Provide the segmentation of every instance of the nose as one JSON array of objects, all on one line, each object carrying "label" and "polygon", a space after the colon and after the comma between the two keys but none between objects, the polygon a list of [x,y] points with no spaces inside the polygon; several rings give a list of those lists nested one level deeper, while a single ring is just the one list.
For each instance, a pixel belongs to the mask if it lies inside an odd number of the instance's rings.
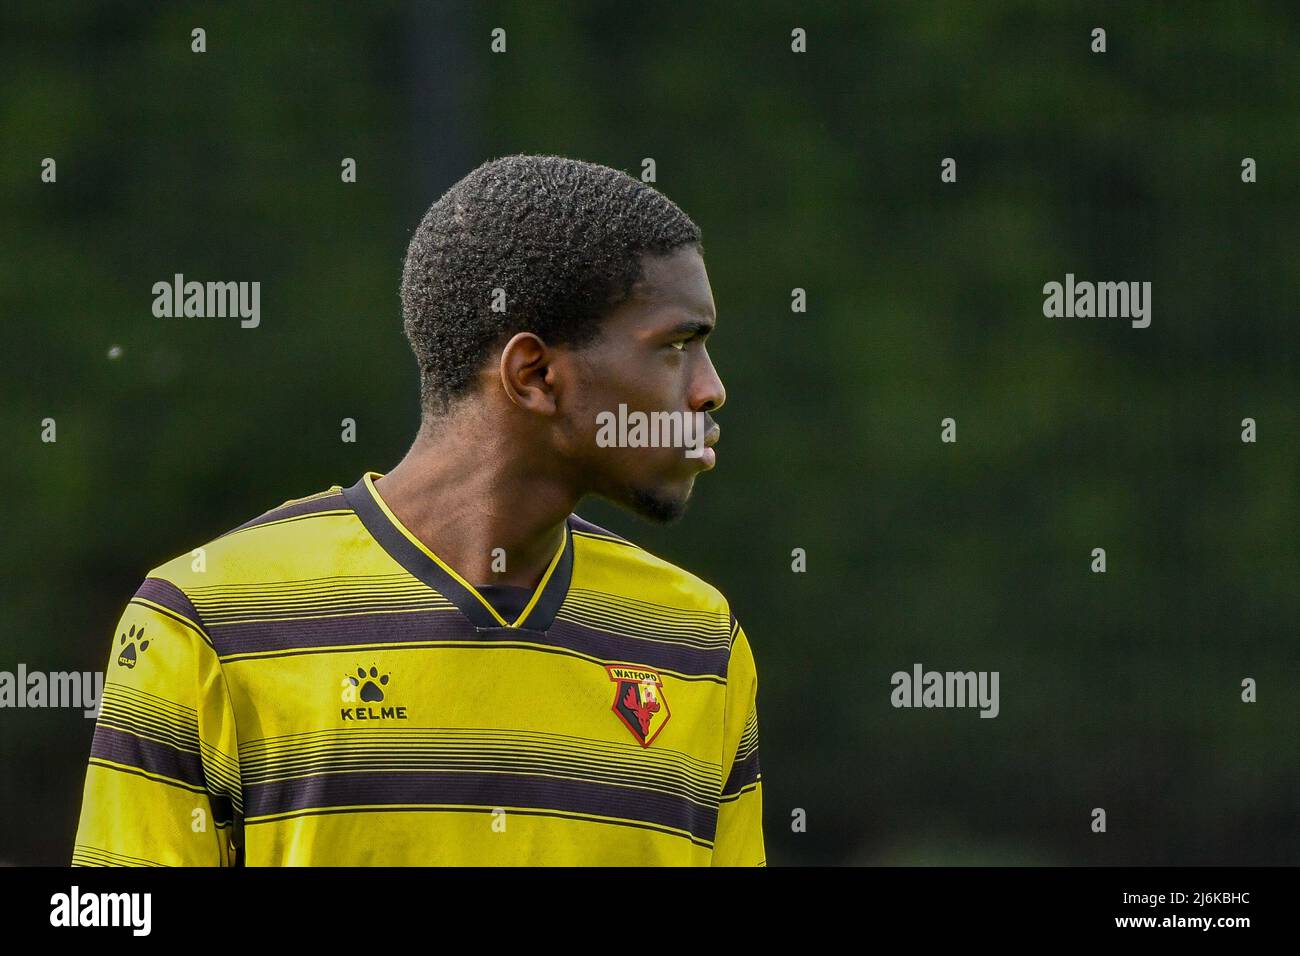
[{"label": "nose", "polygon": [[702,364],[693,382],[690,400],[692,411],[714,411],[722,407],[726,399],[726,390],[708,354],[704,350]]}]

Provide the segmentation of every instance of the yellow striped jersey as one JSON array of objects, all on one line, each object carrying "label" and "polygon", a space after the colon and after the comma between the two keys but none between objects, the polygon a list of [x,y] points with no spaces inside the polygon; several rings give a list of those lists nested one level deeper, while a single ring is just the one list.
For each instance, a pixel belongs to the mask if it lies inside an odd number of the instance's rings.
[{"label": "yellow striped jersey", "polygon": [[147,574],[114,631],[73,854],[73,865],[143,866],[210,865],[764,865],[755,664],[747,638],[722,594],[699,578],[572,514],[566,521],[564,541],[535,590],[473,587],[420,542],[388,509],[368,472],[356,483],[288,502]]}]

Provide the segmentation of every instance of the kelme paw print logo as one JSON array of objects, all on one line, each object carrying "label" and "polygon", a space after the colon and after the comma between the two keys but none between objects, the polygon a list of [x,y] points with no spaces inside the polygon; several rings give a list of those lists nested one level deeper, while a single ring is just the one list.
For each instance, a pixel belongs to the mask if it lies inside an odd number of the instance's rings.
[{"label": "kelme paw print logo", "polygon": [[389,682],[390,674],[380,675],[376,667],[372,666],[368,672],[363,668],[358,667],[355,678],[351,676],[347,678],[354,687],[361,686],[359,697],[361,701],[370,703],[383,701],[385,696],[381,687]]},{"label": "kelme paw print logo", "polygon": [[137,665],[138,652],[143,653],[148,647],[150,642],[143,639],[145,629],[143,625],[138,628],[133,624],[128,633],[121,634],[120,641],[121,648],[117,660],[118,665],[132,669]]}]

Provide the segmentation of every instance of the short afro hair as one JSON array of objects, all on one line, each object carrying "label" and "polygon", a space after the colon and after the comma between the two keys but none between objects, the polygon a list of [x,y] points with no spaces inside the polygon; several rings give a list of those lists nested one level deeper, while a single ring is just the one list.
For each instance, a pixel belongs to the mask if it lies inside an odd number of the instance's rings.
[{"label": "short afro hair", "polygon": [[[608,311],[628,296],[641,275],[642,254],[666,254],[690,244],[702,249],[700,228],[675,204],[653,188],[620,171],[604,166],[556,156],[513,155],[486,162],[456,183],[428,209],[410,241],[403,269],[401,296],[405,332],[419,364],[423,412],[445,413],[456,399],[472,391],[475,379],[492,351],[520,331],[534,332],[548,344],[580,347],[594,340]],[[504,312],[492,309],[496,289],[504,290]]]}]

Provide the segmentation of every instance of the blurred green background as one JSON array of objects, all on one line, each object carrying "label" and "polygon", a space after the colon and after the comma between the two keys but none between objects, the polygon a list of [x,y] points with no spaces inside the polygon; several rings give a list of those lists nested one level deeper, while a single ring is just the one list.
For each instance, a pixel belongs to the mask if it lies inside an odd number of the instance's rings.
[{"label": "blurred green background", "polygon": [[[430,202],[482,160],[514,152],[556,153],[639,173],[651,156],[659,188],[699,222],[720,320],[709,349],[728,389],[722,455],[680,525],[656,529],[595,501],[579,512],[708,579],[729,596],[756,652],[769,864],[1232,864],[1300,862],[1298,502],[1299,497],[1300,11],[1293,5],[965,3],[519,3],[7,4],[0,16],[0,156],[4,523],[0,578],[0,669],[99,669],[116,619],[146,571],[277,504],[397,463],[417,427],[417,372],[402,335],[397,289],[407,239]],[[72,710],[0,710],[0,861],[64,865],[69,860],[93,723]],[[889,675],[916,662],[938,670],[999,670],[1002,713],[891,708]],[[262,320],[153,318],[151,286],[174,275],[262,282]],[[1153,321],[1044,318],[1042,286],[1070,272],[1080,279],[1153,282]],[[57,159],[58,184],[39,181],[42,158]],[[1107,549],[1108,573],[1090,573],[1092,548]],[[1107,809],[1108,833],[1091,833],[1091,808]],[[958,182],[940,183],[942,158],[958,160]],[[1242,678],[1258,681],[1258,703],[1240,702]],[[942,418],[957,420],[957,443],[939,442]],[[191,28],[207,30],[207,53],[190,52]],[[357,159],[358,182],[340,182],[342,158]],[[359,423],[356,444],[339,441],[343,417]],[[57,419],[58,443],[40,442],[43,418]],[[1242,418],[1258,421],[1258,443],[1240,441]],[[792,288],[807,289],[808,312],[791,313]],[[808,53],[790,52],[794,27],[808,31]],[[1258,183],[1241,182],[1242,158],[1258,161]],[[1089,52],[1096,26],[1107,29],[1107,53]],[[791,573],[794,547],[807,549],[807,573]],[[506,30],[507,53],[490,52],[495,27]]]}]

